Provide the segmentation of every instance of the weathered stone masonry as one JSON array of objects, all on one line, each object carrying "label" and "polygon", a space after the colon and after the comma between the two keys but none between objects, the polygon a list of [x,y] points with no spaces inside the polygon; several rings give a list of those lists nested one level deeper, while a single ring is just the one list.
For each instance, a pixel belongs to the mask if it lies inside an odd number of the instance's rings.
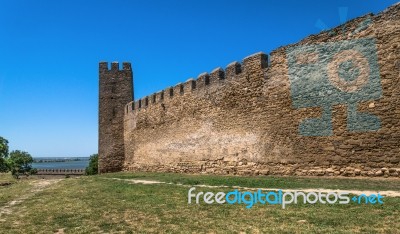
[{"label": "weathered stone masonry", "polygon": [[[270,53],[270,63],[266,54],[260,53],[245,58],[241,63],[233,62],[224,69],[216,68],[210,73],[200,74],[197,79],[190,79],[185,82],[133,102],[127,99],[132,98],[132,86],[120,84],[121,90],[112,95],[124,97],[113,103],[102,99],[105,85],[100,85],[100,172],[121,170],[163,171],[230,174],[324,175],[400,177],[400,76],[400,3],[379,14],[360,17],[329,31],[307,37],[299,43],[279,48]],[[111,108],[115,108],[115,122],[106,122],[105,115],[109,116]],[[128,78],[119,80],[128,83],[132,81],[130,71],[121,75]],[[106,68],[107,64],[101,63],[100,68]],[[113,73],[106,69],[102,72]]]},{"label": "weathered stone masonry", "polygon": [[111,69],[108,69],[108,64],[102,61],[99,65],[99,172],[112,172],[121,171],[123,168],[125,158],[124,139],[124,106],[129,102],[133,100],[133,77],[130,63],[123,63],[123,69],[119,70],[119,64],[115,62],[111,64]]}]

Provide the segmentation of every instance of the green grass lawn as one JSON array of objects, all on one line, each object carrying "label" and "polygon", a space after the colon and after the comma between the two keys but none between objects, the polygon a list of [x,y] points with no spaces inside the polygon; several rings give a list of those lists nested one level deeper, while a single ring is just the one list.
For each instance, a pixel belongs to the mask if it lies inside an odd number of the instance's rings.
[{"label": "green grass lawn", "polygon": [[256,177],[252,176],[234,176],[212,175],[196,175],[172,173],[153,173],[149,172],[141,173],[122,173],[103,174],[102,177],[118,178],[125,179],[133,179],[154,180],[179,184],[196,185],[202,184],[218,186],[237,186],[255,188],[284,188],[288,189],[307,188],[343,189],[362,190],[391,190],[400,191],[400,179],[374,178],[342,178],[334,177],[288,177],[260,176]]},{"label": "green grass lawn", "polygon": [[[271,232],[288,233],[351,233],[355,232],[370,233],[398,233],[400,229],[400,198],[384,198],[384,205],[354,204],[339,205],[305,204],[290,205],[285,210],[278,205],[257,205],[247,210],[243,204],[228,205],[208,204],[187,204],[188,187],[170,184],[133,184],[126,180],[115,180],[110,178],[153,180],[191,185],[201,184],[251,187],[298,188],[323,188],[373,190],[399,190],[399,180],[333,179],[321,178],[273,177],[237,177],[198,175],[186,175],[163,173],[116,173],[103,175],[65,179],[52,185],[13,207],[13,213],[0,217],[0,233],[51,233],[62,229],[66,233],[146,233],[150,232],[179,233],[197,232],[204,233],[227,233],[236,232],[259,233]],[[21,192],[19,186],[31,186],[30,181],[16,183],[0,189],[1,194],[10,194]],[[225,192],[233,190],[229,188],[207,188],[197,187],[197,191]],[[6,195],[6,201],[12,199]],[[4,204],[2,195],[0,204]]]}]

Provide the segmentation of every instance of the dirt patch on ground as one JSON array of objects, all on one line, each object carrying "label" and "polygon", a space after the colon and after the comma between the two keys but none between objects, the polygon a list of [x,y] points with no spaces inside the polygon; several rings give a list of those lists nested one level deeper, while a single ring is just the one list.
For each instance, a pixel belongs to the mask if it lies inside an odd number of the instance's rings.
[{"label": "dirt patch on ground", "polygon": [[11,182],[2,182],[1,184],[0,182],[0,186],[8,186],[12,184]]},{"label": "dirt patch on ground", "polygon": [[[168,183],[164,182],[152,180],[145,180],[129,179],[123,179],[117,178],[113,178],[111,179],[116,180],[127,181],[134,184],[168,184]],[[169,183],[170,184],[171,184],[173,183]]]},{"label": "dirt patch on ground", "polygon": [[64,234],[64,228],[63,229],[59,229],[53,233],[57,234]]}]

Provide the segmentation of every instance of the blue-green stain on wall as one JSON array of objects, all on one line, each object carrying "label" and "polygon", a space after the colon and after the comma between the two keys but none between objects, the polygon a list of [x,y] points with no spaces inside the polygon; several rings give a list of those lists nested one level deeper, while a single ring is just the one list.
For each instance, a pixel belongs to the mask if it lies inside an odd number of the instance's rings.
[{"label": "blue-green stain on wall", "polygon": [[375,42],[375,38],[362,38],[364,39],[346,40],[337,42],[306,45],[291,47],[286,50],[288,62],[288,68],[292,103],[295,108],[322,107],[322,114],[320,118],[309,118],[302,121],[299,126],[299,134],[306,136],[329,136],[333,134],[332,123],[332,105],[347,104],[347,127],[348,131],[364,132],[365,131],[374,131],[380,129],[380,119],[376,116],[372,114],[359,112],[357,109],[359,102],[374,100],[381,98],[382,94]]}]

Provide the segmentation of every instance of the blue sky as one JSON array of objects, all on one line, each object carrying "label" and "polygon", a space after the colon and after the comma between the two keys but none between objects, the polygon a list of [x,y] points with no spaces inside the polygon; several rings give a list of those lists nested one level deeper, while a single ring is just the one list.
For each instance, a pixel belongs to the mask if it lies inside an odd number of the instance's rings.
[{"label": "blue sky", "polygon": [[[321,30],[315,25],[319,19],[330,28],[340,24],[340,16],[350,19],[372,12],[376,13],[397,2],[381,0],[377,1],[357,0],[319,1],[261,1],[250,0],[210,1],[205,0],[181,1],[121,1],[80,1],[74,0],[42,1],[0,0],[0,135],[9,140],[11,149],[19,149],[27,151],[37,157],[87,156],[97,152],[98,126],[98,61],[131,61],[134,71],[135,98],[139,98],[186,80],[203,72],[208,72],[219,66],[224,67],[232,61],[239,61],[248,55],[260,51],[268,53],[280,46],[296,42],[310,34],[316,34]],[[339,7],[347,7],[347,15],[339,14]]]}]

